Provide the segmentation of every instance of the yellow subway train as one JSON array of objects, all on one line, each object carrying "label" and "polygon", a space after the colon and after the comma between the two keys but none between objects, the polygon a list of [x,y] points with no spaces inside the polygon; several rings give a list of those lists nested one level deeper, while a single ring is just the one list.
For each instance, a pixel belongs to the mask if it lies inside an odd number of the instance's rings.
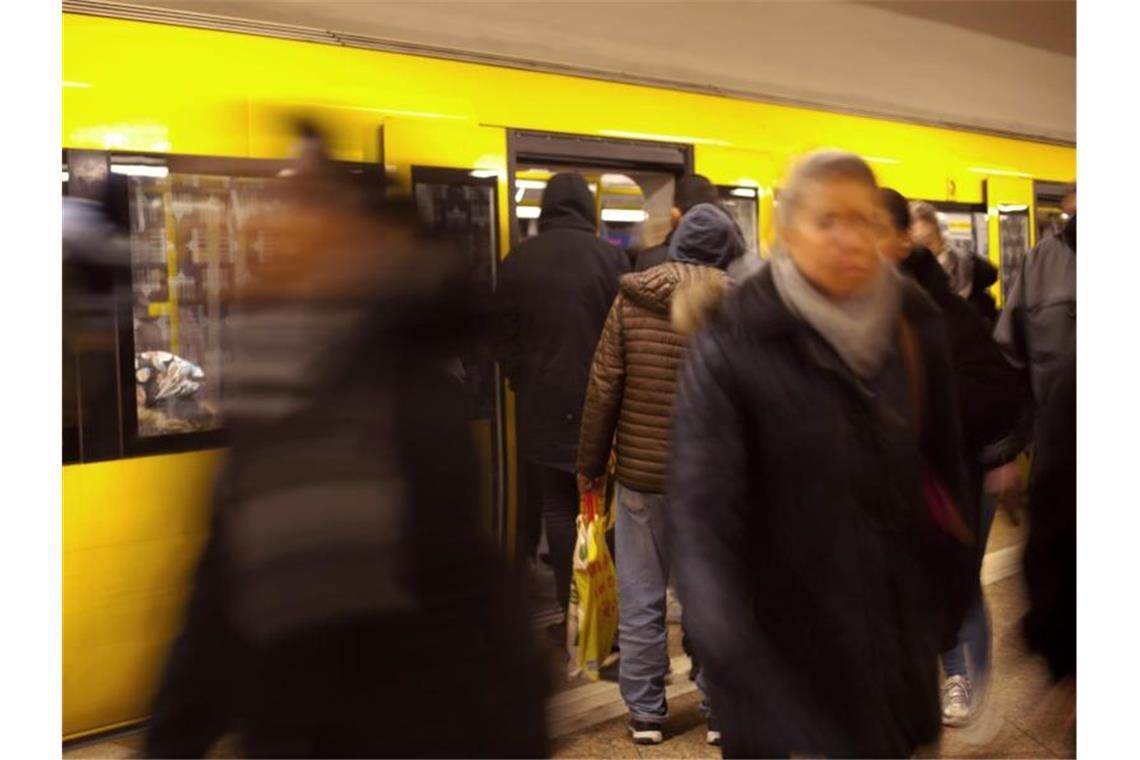
[{"label": "yellow subway train", "polygon": [[[145,720],[153,683],[180,618],[190,573],[205,534],[211,474],[219,458],[216,404],[222,353],[217,343],[218,296],[245,255],[261,244],[247,222],[263,185],[284,166],[291,146],[280,115],[304,110],[329,126],[334,157],[360,172],[383,172],[414,193],[426,220],[467,230],[475,263],[491,276],[512,243],[532,233],[545,178],[564,167],[582,171],[595,191],[604,236],[627,249],[658,242],[665,235],[674,178],[691,171],[711,178],[761,257],[772,244],[780,178],[790,159],[816,147],[837,146],[863,155],[882,181],[911,198],[930,200],[946,212],[951,239],[990,258],[1004,273],[994,290],[999,304],[1005,276],[1039,235],[1038,209],[1052,213],[1076,170],[1076,147],[938,127],[530,70],[222,30],[65,12],[63,19],[63,194],[78,195],[110,174],[124,177],[131,241],[131,300],[113,334],[114,348],[78,361],[78,378],[102,377],[115,387],[111,399],[63,430],[63,739],[70,740]],[[492,362],[471,359],[471,424],[485,459],[485,525],[511,551],[517,519],[511,400]],[[170,384],[148,389],[147,382],[176,374],[196,390],[180,397]],[[164,392],[180,402],[156,406],[148,401]]]}]

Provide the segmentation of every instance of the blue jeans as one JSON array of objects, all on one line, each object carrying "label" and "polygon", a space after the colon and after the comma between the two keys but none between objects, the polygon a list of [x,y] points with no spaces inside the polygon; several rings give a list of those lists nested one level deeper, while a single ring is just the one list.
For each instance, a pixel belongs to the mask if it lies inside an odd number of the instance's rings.
[{"label": "blue jeans", "polygon": [[[983,680],[988,675],[992,635],[988,613],[985,605],[980,576],[977,580],[974,598],[958,633],[958,645],[942,654],[943,669],[947,678],[958,675],[967,675],[967,651],[973,666],[973,672],[971,678],[975,682]],[[995,516],[996,506],[993,498],[984,493],[981,497],[981,520],[979,539],[983,552]]]},{"label": "blue jeans", "polygon": [[[670,564],[666,539],[664,494],[645,493],[626,488],[619,483],[617,487],[616,552],[615,560],[619,591],[620,692],[633,720],[662,723],[667,715],[665,680],[669,666],[666,615],[666,598]],[[703,669],[698,672],[697,687],[705,694]],[[702,711],[707,713],[707,704],[702,704]]]}]

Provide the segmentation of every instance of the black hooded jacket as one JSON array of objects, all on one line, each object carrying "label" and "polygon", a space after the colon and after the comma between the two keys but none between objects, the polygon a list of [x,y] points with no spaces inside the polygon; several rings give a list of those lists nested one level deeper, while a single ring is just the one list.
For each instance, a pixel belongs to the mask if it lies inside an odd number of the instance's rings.
[{"label": "black hooded jacket", "polygon": [[584,179],[579,174],[561,173],[551,178],[543,195],[539,235],[518,244],[503,262],[497,293],[499,324],[498,356],[508,379],[518,398],[518,451],[520,458],[572,472],[575,465],[580,421],[592,358],[608,311],[618,291],[618,279],[631,268],[626,255],[597,236],[595,201]]}]

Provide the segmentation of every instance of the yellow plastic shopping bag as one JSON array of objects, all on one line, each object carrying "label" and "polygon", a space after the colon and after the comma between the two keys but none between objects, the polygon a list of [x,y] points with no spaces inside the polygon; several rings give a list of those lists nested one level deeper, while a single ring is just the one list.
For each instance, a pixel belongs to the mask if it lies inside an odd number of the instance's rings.
[{"label": "yellow plastic shopping bag", "polygon": [[573,571],[567,620],[567,647],[569,655],[569,676],[573,677],[583,671],[592,680],[598,680],[601,667],[611,650],[617,629],[618,603],[616,570],[606,542],[607,512],[603,496],[592,491],[582,495],[577,523],[577,537],[573,558]]}]

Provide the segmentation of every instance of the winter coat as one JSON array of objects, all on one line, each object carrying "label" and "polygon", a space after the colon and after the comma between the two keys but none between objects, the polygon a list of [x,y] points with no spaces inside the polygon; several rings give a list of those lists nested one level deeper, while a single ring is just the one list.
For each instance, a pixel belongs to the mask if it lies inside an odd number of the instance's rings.
[{"label": "winter coat", "polygon": [[671,230],[661,244],[640,251],[635,257],[633,267],[633,271],[638,272],[642,272],[666,262],[668,259],[669,246],[675,230]]},{"label": "winter coat", "polygon": [[1034,399],[1038,404],[1044,397],[1049,383],[1076,351],[1076,219],[1074,215],[1062,235],[1050,236],[1040,242],[1023,261],[1014,281],[994,334],[1013,365],[1029,374]]},{"label": "winter coat", "polygon": [[784,307],[767,267],[729,293],[711,322],[693,338],[682,368],[675,410],[667,516],[686,628],[704,668],[722,732],[724,756],[902,757],[939,735],[940,715],[937,655],[953,641],[974,585],[972,549],[944,535],[928,515],[919,474],[924,460],[964,512],[977,512],[967,496],[949,350],[941,314],[916,286],[904,280],[903,311],[921,348],[926,390],[921,441],[912,422],[907,373],[900,352],[894,351],[873,381],[861,383],[823,339]]},{"label": "winter coat", "polygon": [[963,443],[972,461],[988,468],[1011,460],[1018,452],[984,448],[1002,440],[1012,431],[1017,422],[1020,404],[1026,390],[1022,385],[1020,376],[1005,358],[980,315],[970,305],[951,290],[948,276],[930,251],[919,247],[900,263],[900,270],[918,283],[944,314],[947,329],[955,382],[961,415]]},{"label": "winter coat", "polygon": [[578,471],[592,478],[604,474],[616,428],[617,480],[626,487],[643,492],[663,493],[668,465],[668,443],[678,370],[686,341],[671,325],[670,312],[673,295],[681,287],[707,282],[723,283],[728,279],[722,270],[711,267],[671,261],[645,271],[622,276],[619,293],[610,311],[593,360],[582,420],[578,451]]},{"label": "winter coat", "polygon": [[[448,366],[478,320],[465,298],[474,289],[462,280],[417,290],[402,284],[374,302],[330,302],[325,309],[302,308],[297,303],[262,304],[233,328],[240,382],[231,447],[217,486],[213,530],[198,568],[184,629],[174,644],[153,707],[145,753],[148,757],[201,757],[224,731],[239,729],[246,757],[539,756],[548,751],[543,712],[545,678],[526,620],[524,591],[480,526],[478,461],[471,446],[464,398]],[[287,361],[317,333],[323,335],[321,349],[304,355],[306,372],[288,379],[287,394],[248,364]],[[465,690],[463,711],[450,718],[449,731],[438,731],[438,687],[455,679],[474,686]]]},{"label": "winter coat", "polygon": [[1058,372],[1041,404],[1028,497],[1030,523],[1023,561],[1024,576],[1029,608],[1021,624],[1028,648],[1044,657],[1055,681],[1076,674],[1077,576],[1076,549],[1077,515],[1076,354]]},{"label": "winter coat", "polygon": [[577,174],[557,174],[549,182],[543,195],[540,234],[517,245],[503,262],[497,294],[500,323],[498,354],[506,376],[517,396],[518,457],[567,471],[574,470],[580,423],[591,361],[607,314],[616,295],[620,276],[630,269],[626,254],[597,237],[594,200],[585,181]]},{"label": "winter coat", "polygon": [[975,256],[972,271],[972,284],[970,294],[966,300],[985,321],[988,330],[992,331],[999,315],[995,300],[988,290],[997,281],[998,271],[989,261],[979,256]]}]

